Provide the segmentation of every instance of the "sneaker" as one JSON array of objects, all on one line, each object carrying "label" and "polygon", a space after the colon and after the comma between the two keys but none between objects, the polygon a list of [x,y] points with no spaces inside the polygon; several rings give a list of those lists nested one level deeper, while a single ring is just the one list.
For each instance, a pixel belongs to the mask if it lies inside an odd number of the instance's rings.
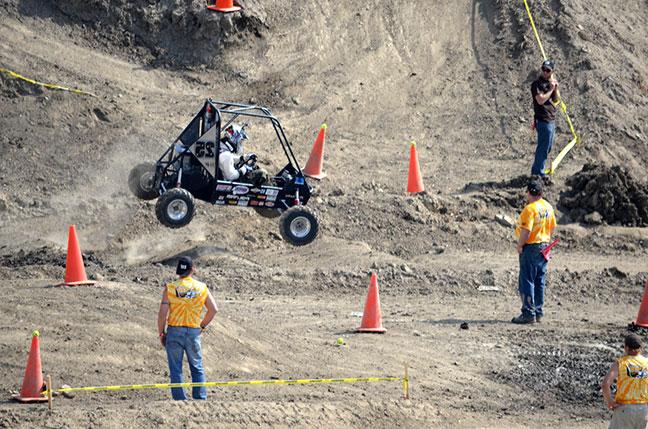
[{"label": "sneaker", "polygon": [[536,313],[535,321],[536,319],[536,323],[541,323],[541,321],[543,317],[543,315],[537,315]]},{"label": "sneaker", "polygon": [[536,318],[533,316],[528,316],[520,315],[516,317],[514,317],[511,321],[512,323],[517,324],[533,324],[536,322]]}]

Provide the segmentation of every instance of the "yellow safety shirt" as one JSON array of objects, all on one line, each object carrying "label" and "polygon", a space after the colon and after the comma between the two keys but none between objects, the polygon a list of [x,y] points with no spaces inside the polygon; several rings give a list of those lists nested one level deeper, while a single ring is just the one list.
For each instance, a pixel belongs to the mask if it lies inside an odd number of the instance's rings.
[{"label": "yellow safety shirt", "polygon": [[553,208],[545,199],[540,199],[535,202],[527,204],[524,208],[518,219],[516,230],[516,237],[519,237],[522,229],[528,230],[530,234],[526,244],[548,243],[551,238],[551,233],[556,226],[556,220]]},{"label": "yellow safety shirt", "polygon": [[618,359],[618,366],[617,391],[615,397],[616,402],[622,404],[648,404],[648,358],[639,355],[633,356],[624,356]]},{"label": "yellow safety shirt", "polygon": [[199,328],[200,326],[202,310],[208,294],[207,286],[203,283],[193,279],[192,277],[184,277],[166,285],[167,297],[169,304],[169,311],[167,321],[168,326]]}]

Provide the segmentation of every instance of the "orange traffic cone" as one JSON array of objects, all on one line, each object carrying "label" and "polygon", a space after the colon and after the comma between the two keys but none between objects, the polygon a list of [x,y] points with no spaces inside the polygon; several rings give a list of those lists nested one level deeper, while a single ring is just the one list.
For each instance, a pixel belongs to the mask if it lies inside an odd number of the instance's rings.
[{"label": "orange traffic cone", "polygon": [[41,402],[49,400],[46,396],[42,396],[41,394],[44,390],[44,382],[42,372],[39,343],[39,333],[36,329],[32,334],[32,340],[23,382],[20,394],[11,396],[14,399],[21,402]]},{"label": "orange traffic cone", "polygon": [[214,5],[207,7],[208,9],[225,13],[240,11],[242,8],[239,6],[234,6],[234,0],[216,0]]},{"label": "orange traffic cone", "polygon": [[407,192],[412,193],[418,193],[424,191],[424,186],[422,180],[419,164],[416,148],[416,144],[413,140],[410,144],[410,155],[409,172],[408,179]]},{"label": "orange traffic cone", "polygon": [[361,326],[356,329],[357,332],[378,333],[383,333],[387,331],[382,325],[380,304],[377,280],[377,276],[375,273],[371,273],[371,278],[361,324]]},{"label": "orange traffic cone", "polygon": [[634,323],[635,325],[643,327],[648,327],[648,280],[646,284],[643,297],[637,317]]},{"label": "orange traffic cone", "polygon": [[303,171],[305,176],[320,180],[327,176],[322,172],[323,154],[325,139],[325,133],[328,126],[324,123],[320,128],[320,130],[316,139],[308,161]]},{"label": "orange traffic cone", "polygon": [[82,285],[92,285],[96,283],[87,279],[82,257],[74,225],[70,225],[68,239],[68,248],[66,262],[66,268],[65,279],[63,285],[71,286]]}]

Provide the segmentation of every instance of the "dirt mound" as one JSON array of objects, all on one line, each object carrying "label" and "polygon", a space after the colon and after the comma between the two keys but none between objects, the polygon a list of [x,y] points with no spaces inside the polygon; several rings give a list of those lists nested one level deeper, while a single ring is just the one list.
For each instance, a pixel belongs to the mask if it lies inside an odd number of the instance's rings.
[{"label": "dirt mound", "polygon": [[49,246],[41,246],[40,248],[28,251],[21,249],[16,253],[1,255],[0,258],[0,266],[9,267],[13,268],[18,267],[34,265],[52,265],[65,267],[66,257],[65,253],[60,249],[56,249]]},{"label": "dirt mound", "polygon": [[629,226],[648,226],[648,185],[637,182],[627,170],[620,166],[608,167],[591,163],[585,165],[581,171],[568,179],[566,183],[571,189],[562,193],[559,202],[559,208],[567,214],[571,220],[595,224],[605,223]]},{"label": "dirt mound", "polygon": [[[264,9],[254,1],[247,1],[252,7],[236,14],[224,14],[207,10],[205,1],[191,0],[176,0],[164,2],[154,2],[147,0],[128,1],[124,0],[73,0],[64,2],[51,2],[53,6],[52,13],[68,24],[81,27],[89,41],[95,39],[110,49],[133,51],[146,62],[158,65],[185,66],[201,64],[215,66],[219,61],[219,57],[226,46],[249,35],[259,37],[264,26]],[[33,10],[42,9],[42,5],[38,4]],[[29,2],[25,2],[24,9],[29,9]]]}]

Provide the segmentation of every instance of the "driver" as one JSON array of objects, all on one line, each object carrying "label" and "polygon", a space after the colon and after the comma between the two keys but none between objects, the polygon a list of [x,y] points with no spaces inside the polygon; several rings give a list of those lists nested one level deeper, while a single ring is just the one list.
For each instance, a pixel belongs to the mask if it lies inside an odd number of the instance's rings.
[{"label": "driver", "polygon": [[253,153],[243,154],[243,140],[247,140],[247,135],[244,129],[237,124],[230,124],[224,131],[224,136],[221,140],[219,151],[219,168],[225,180],[232,181],[244,181],[259,185],[263,184],[266,180],[266,175],[265,171],[256,165],[257,156]]}]

